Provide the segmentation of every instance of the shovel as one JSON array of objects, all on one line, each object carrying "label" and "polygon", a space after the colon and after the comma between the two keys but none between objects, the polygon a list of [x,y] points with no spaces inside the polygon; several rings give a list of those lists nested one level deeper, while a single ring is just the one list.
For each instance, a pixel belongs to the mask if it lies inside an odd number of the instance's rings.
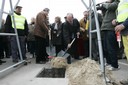
[{"label": "shovel", "polygon": [[48,46],[50,47],[46,47],[46,52],[47,52],[49,56],[56,56],[56,53],[55,46]]},{"label": "shovel", "polygon": [[57,57],[62,57],[67,58],[70,54],[66,52],[70,49],[69,48],[71,48],[72,45],[75,40],[75,37],[70,44],[70,47],[66,49],[65,51],[61,50],[57,55]]},{"label": "shovel", "polygon": [[49,38],[49,45],[50,46],[46,47],[46,52],[47,52],[49,56],[47,57],[55,56],[56,55],[55,46],[52,45],[51,40],[51,30],[50,28],[48,32]]}]

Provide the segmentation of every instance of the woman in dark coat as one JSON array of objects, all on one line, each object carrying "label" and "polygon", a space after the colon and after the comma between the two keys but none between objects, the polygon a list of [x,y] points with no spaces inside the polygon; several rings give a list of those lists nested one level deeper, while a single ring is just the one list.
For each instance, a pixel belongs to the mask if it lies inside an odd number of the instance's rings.
[{"label": "woman in dark coat", "polygon": [[62,42],[62,28],[61,24],[62,26],[61,18],[57,16],[56,18],[55,16],[55,21],[51,26],[52,40],[52,44],[55,46],[56,50],[56,56],[57,54],[57,53],[61,51],[62,49],[62,45],[63,47]]}]

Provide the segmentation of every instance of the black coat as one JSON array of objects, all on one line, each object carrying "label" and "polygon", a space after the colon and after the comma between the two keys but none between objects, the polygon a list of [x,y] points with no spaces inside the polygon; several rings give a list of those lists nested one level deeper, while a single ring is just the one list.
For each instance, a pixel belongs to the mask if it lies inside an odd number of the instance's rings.
[{"label": "black coat", "polygon": [[59,23],[58,25],[58,29],[54,29],[55,25],[55,24],[54,22],[51,26],[51,33],[52,37],[51,35],[52,39],[52,44],[55,45],[61,45],[62,43],[62,26],[61,28],[62,23]]},{"label": "black coat", "polygon": [[77,34],[75,33],[80,32],[80,25],[77,19],[74,19],[73,22],[73,24],[70,24],[67,20],[63,25],[63,35],[64,43],[65,45],[69,44],[72,40],[72,39],[77,37]]}]

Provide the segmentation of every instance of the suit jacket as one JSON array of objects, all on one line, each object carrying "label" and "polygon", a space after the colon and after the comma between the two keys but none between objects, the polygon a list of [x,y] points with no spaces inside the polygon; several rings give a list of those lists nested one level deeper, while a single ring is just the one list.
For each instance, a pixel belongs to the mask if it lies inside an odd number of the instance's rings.
[{"label": "suit jacket", "polygon": [[67,20],[63,25],[63,35],[64,43],[65,45],[69,44],[72,40],[72,39],[77,37],[77,34],[75,33],[80,32],[80,25],[77,19],[74,19],[73,22],[73,24],[70,24]]}]

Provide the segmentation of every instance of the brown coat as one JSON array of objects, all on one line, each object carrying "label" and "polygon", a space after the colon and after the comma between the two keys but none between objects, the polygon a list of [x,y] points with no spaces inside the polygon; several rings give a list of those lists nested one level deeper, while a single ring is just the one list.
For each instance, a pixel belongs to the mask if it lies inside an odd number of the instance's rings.
[{"label": "brown coat", "polygon": [[46,15],[42,12],[41,12],[37,14],[35,27],[34,31],[34,35],[44,38],[46,38],[46,37],[48,34],[48,20]]}]

